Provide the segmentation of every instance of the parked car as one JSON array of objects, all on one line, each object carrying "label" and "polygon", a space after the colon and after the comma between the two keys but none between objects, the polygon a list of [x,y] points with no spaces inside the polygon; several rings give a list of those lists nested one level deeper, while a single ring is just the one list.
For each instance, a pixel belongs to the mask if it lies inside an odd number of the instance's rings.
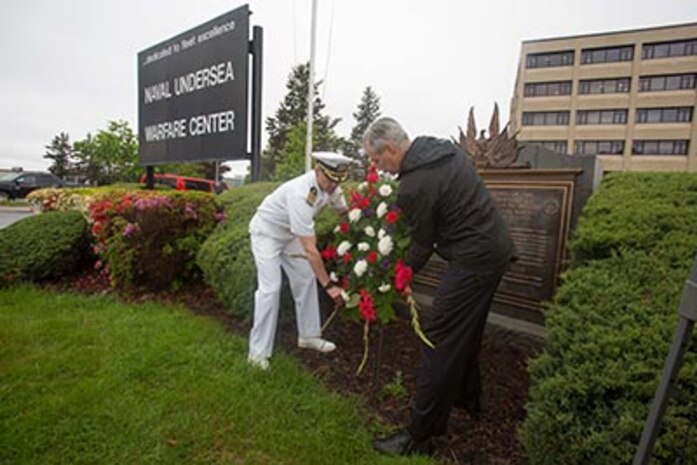
[{"label": "parked car", "polygon": [[[158,173],[154,174],[154,183],[171,187],[177,190],[196,190],[214,193],[218,193],[228,188],[225,184],[221,182],[217,189],[215,181],[202,178],[191,177],[174,174]],[[140,183],[146,183],[146,175],[142,175],[140,179]]]},{"label": "parked car", "polygon": [[56,176],[48,172],[40,172],[20,171],[14,172],[0,173],[0,200],[6,200],[23,198],[29,193],[38,189],[52,187],[63,187],[67,184]]}]

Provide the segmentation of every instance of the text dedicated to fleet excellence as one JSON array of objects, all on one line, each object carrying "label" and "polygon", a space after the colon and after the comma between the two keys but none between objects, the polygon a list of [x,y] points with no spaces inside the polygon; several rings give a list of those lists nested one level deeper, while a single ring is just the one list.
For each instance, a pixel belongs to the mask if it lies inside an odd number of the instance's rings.
[{"label": "text dedicated to fleet excellence", "polygon": [[166,121],[145,127],[146,142],[156,142],[171,139],[184,138],[188,136],[200,136],[204,135],[234,131],[234,111],[230,110],[219,112],[193,116],[187,120],[186,118],[170,121]]}]

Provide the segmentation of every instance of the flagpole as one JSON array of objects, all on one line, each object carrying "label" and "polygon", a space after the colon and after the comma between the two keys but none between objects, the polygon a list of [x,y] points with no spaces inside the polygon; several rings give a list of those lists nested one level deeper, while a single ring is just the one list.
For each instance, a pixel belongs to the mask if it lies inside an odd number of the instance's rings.
[{"label": "flagpole", "polygon": [[309,72],[308,92],[307,97],[308,101],[307,122],[307,133],[305,159],[305,172],[309,171],[311,168],[311,158],[313,139],[312,141],[313,129],[314,90],[315,47],[316,37],[317,0],[312,0],[312,7],[311,34]]}]

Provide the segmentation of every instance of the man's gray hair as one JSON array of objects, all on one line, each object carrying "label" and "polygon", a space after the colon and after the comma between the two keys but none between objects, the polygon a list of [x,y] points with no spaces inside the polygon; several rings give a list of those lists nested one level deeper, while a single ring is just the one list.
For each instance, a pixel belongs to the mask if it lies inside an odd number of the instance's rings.
[{"label": "man's gray hair", "polygon": [[370,146],[378,152],[382,151],[389,140],[398,145],[408,139],[408,135],[399,123],[395,119],[388,117],[382,117],[373,122],[364,133],[363,142]]}]

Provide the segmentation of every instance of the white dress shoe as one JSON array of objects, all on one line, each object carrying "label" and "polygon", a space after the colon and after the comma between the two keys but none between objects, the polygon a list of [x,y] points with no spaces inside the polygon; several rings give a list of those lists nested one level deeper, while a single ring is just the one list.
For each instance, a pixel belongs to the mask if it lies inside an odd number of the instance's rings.
[{"label": "white dress shoe", "polygon": [[260,369],[263,370],[267,370],[269,367],[269,362],[268,358],[249,355],[248,358],[248,363],[255,367]]},{"label": "white dress shoe", "polygon": [[303,348],[312,349],[324,353],[333,352],[336,348],[335,344],[320,337],[305,338],[299,337],[298,340],[298,347]]}]

